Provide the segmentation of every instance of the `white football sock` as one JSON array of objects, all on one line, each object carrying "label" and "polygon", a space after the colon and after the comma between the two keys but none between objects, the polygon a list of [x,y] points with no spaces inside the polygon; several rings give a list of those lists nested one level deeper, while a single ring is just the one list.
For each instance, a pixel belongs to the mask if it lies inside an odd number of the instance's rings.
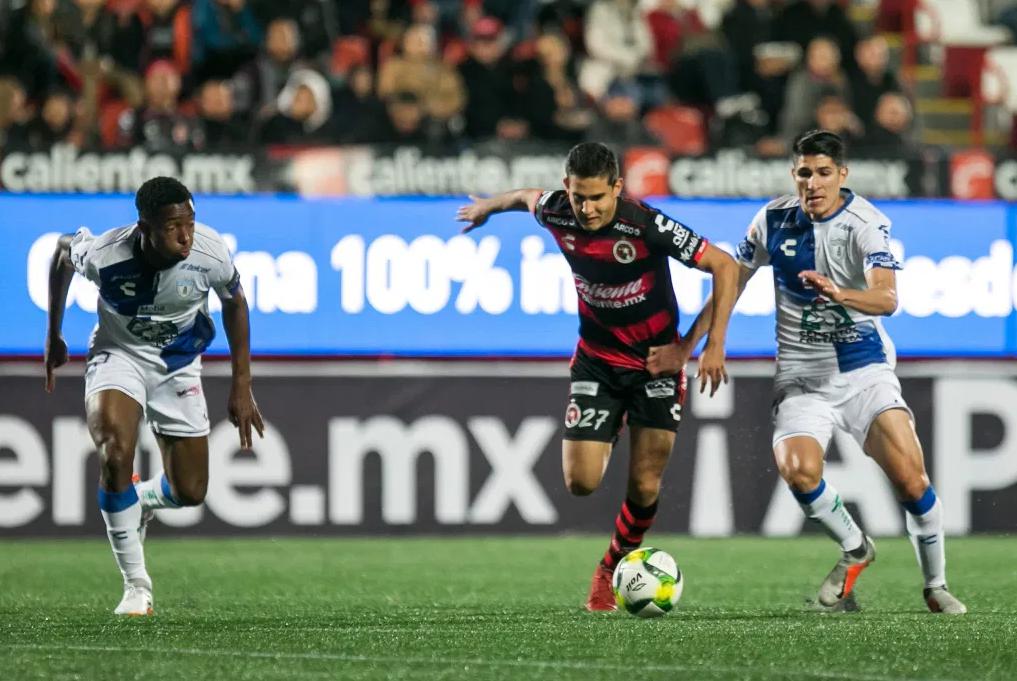
[{"label": "white football sock", "polygon": [[844,551],[851,551],[861,546],[864,541],[863,533],[843,504],[836,490],[822,479],[819,486],[810,492],[798,492],[792,489],[793,494],[807,517],[820,525],[826,534],[839,544]]},{"label": "white football sock", "polygon": [[180,508],[181,504],[173,497],[167,477],[164,472],[159,475],[135,485],[140,501],[143,510],[167,508]]},{"label": "white football sock", "polygon": [[908,534],[924,577],[926,588],[946,586],[945,571],[945,538],[943,530],[943,515],[942,506],[931,484],[921,498],[915,501],[902,503],[906,511],[906,525]]},{"label": "white football sock", "polygon": [[123,492],[118,493],[99,490],[99,506],[107,527],[107,532],[116,562],[122,573],[125,583],[141,586],[151,589],[151,580],[146,570],[143,550],[138,531],[141,520],[142,508],[135,489],[133,485]]}]

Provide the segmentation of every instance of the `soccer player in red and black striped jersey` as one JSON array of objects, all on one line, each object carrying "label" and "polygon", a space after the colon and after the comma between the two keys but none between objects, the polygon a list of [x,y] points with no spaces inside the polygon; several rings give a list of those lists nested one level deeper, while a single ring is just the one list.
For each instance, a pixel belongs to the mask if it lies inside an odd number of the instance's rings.
[{"label": "soccer player in red and black striped jersey", "polygon": [[677,331],[678,311],[667,257],[713,275],[712,321],[699,364],[700,391],[709,385],[711,396],[726,379],[724,341],[737,287],[737,265],[733,259],[686,226],[642,202],[621,196],[622,186],[616,155],[602,143],[581,143],[568,153],[563,190],[520,189],[489,198],[470,197],[474,202],[459,209],[456,219],[469,223],[464,232],[480,227],[491,214],[527,210],[553,235],[572,270],[579,301],[580,337],[571,365],[571,389],[564,416],[563,469],[566,487],[575,495],[589,495],[599,486],[623,420],[629,425],[631,458],[626,498],[617,517],[611,544],[594,572],[586,607],[590,610],[615,610],[610,578],[619,559],[638,546],[655,518],[662,475],[674,444],[685,392],[685,372],[669,373],[662,368],[681,364],[690,352]]}]

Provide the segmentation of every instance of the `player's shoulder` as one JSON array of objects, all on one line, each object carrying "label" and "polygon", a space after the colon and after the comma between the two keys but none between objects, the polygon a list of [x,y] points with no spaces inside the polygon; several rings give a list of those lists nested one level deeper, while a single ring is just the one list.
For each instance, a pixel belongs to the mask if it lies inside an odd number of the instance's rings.
[{"label": "player's shoulder", "polygon": [[663,214],[660,210],[649,205],[640,200],[627,196],[621,196],[618,200],[616,211],[616,219],[619,224],[627,225],[642,232],[648,229]]},{"label": "player's shoulder", "polygon": [[850,202],[846,205],[842,214],[844,220],[853,222],[857,227],[888,228],[890,224],[890,218],[867,199],[857,194],[852,194]]},{"label": "player's shoulder", "polygon": [[795,195],[783,195],[769,201],[758,209],[749,227],[750,234],[759,228],[764,235],[771,224],[780,225],[792,220],[800,207],[800,198]]},{"label": "player's shoulder", "polygon": [[783,195],[773,199],[766,204],[761,211],[767,213],[783,213],[796,211],[800,206],[800,198],[796,195],[787,194],[789,195]]},{"label": "player's shoulder", "polygon": [[211,227],[203,223],[195,222],[194,240],[192,250],[196,254],[217,262],[226,262],[229,258],[229,247],[222,235]]},{"label": "player's shoulder", "polygon": [[133,238],[136,228],[136,223],[114,228],[94,235],[89,228],[82,226],[73,235],[71,244],[72,250],[86,244],[91,258],[95,260],[114,260],[119,259],[123,256],[130,256],[133,251]]},{"label": "player's shoulder", "polygon": [[571,208],[566,191],[561,189],[543,191],[537,201],[537,210],[548,213],[571,213]]},{"label": "player's shoulder", "polygon": [[[95,247],[120,244],[128,242],[135,232],[137,225],[135,222],[130,224],[116,227],[100,233],[93,236]],[[77,232],[91,235],[90,230],[86,227],[82,227]]]}]

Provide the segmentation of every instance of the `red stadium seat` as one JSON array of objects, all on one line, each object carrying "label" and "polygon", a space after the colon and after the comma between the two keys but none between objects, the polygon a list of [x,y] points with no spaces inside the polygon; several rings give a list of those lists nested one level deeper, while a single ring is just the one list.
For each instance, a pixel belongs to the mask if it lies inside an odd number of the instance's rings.
[{"label": "red stadium seat", "polygon": [[370,63],[370,41],[364,36],[343,36],[335,41],[333,45],[330,69],[333,74],[347,74],[352,68]]},{"label": "red stadium seat", "polygon": [[468,48],[466,42],[461,39],[451,39],[444,47],[442,57],[443,61],[447,64],[454,67],[465,61],[468,56]]},{"label": "red stadium seat", "polygon": [[116,148],[120,142],[119,118],[123,112],[130,108],[128,104],[122,100],[118,99],[113,99],[102,105],[99,114],[99,132],[102,146],[107,149]]},{"label": "red stadium seat", "polygon": [[536,58],[536,40],[524,40],[517,43],[511,50],[511,59],[518,62],[528,61]]},{"label": "red stadium seat", "polygon": [[173,25],[174,44],[173,48],[174,62],[181,74],[186,74],[190,71],[193,36],[193,25],[191,19],[192,10],[189,4],[181,7],[174,18]]},{"label": "red stadium seat", "polygon": [[394,39],[387,39],[379,43],[377,55],[377,65],[379,69],[388,59],[396,54],[398,50],[398,42]]},{"label": "red stadium seat", "polygon": [[677,105],[665,105],[652,110],[645,115],[644,124],[650,132],[657,136],[671,153],[681,155],[701,155],[707,150],[707,134],[702,112],[695,108]]},{"label": "red stadium seat", "polygon": [[986,50],[993,46],[1007,43],[1010,37],[1008,30],[1000,26],[988,26],[982,22],[976,0],[919,0],[914,17],[916,33],[920,41],[941,44],[944,48],[943,73],[943,95],[950,97],[965,97],[976,96]]}]

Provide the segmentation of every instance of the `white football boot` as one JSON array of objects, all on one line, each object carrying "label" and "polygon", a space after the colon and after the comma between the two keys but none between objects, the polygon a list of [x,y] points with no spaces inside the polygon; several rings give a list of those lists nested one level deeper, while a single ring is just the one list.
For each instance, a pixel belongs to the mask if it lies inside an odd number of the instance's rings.
[{"label": "white football boot", "polygon": [[[152,509],[145,509],[142,503],[142,511],[140,523],[138,529],[140,541],[144,544],[147,533],[147,526],[155,518],[155,511]],[[142,482],[139,474],[135,473],[132,476],[132,484],[136,486]]]},{"label": "white football boot", "polygon": [[151,588],[140,585],[129,584],[125,584],[123,596],[119,604],[114,611],[114,615],[133,616],[150,616],[154,614],[153,604],[154,602]]},{"label": "white football boot", "polygon": [[967,607],[947,590],[945,586],[941,587],[925,588],[923,591],[923,597],[930,611],[934,613],[940,613],[954,615],[961,615],[967,613]]}]

